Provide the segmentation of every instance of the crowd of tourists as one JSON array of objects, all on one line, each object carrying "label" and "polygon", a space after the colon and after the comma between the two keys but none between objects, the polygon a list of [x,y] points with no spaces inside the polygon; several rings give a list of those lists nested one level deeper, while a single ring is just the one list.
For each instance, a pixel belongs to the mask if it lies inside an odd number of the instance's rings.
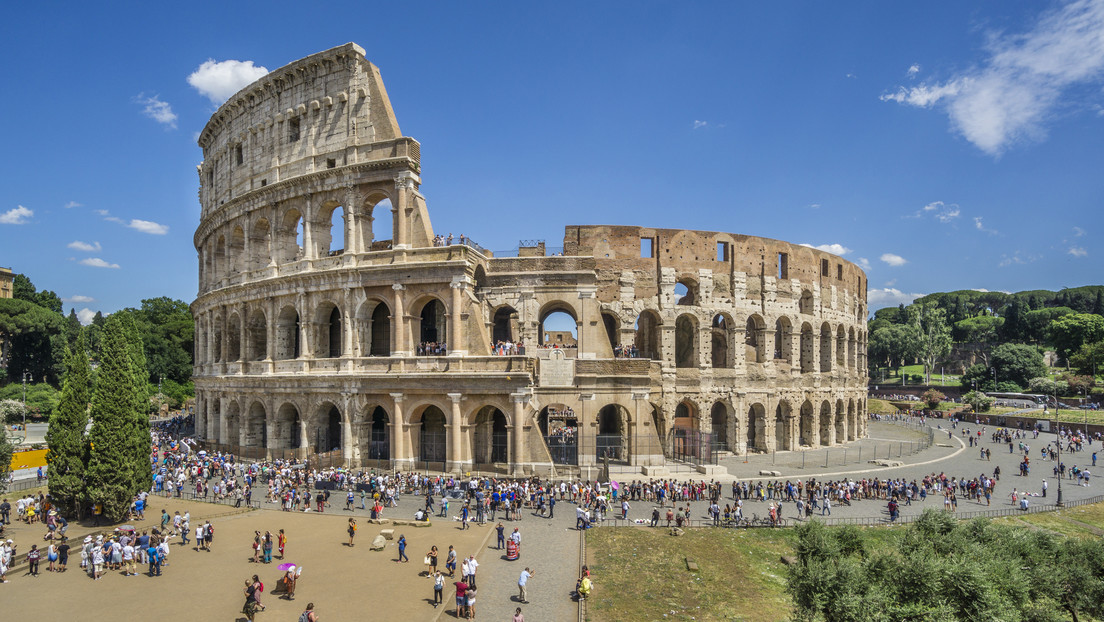
[{"label": "crowd of tourists", "polygon": [[416,348],[416,356],[442,356],[447,355],[447,344],[439,342],[433,341],[431,342],[420,342]]}]

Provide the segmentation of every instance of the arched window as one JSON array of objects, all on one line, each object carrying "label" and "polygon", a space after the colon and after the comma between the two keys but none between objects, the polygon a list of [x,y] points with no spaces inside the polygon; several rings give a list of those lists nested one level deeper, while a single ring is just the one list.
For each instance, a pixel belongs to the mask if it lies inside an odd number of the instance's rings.
[{"label": "arched window", "polygon": [[328,348],[327,356],[331,358],[341,357],[343,351],[342,344],[342,319],[340,310],[335,306],[330,312],[325,329],[327,334]]},{"label": "arched window", "polygon": [[263,311],[258,309],[253,311],[250,317],[247,329],[247,337],[248,341],[246,351],[246,360],[253,361],[258,361],[266,359],[268,355],[267,350],[267,322]]},{"label": "arched window", "polygon": [[775,450],[793,450],[791,436],[791,415],[789,403],[783,400],[779,402],[776,408],[775,419]]},{"label": "arched window", "polygon": [[800,353],[801,373],[811,373],[815,371],[814,362],[815,358],[813,329],[809,323],[802,323],[800,339]]},{"label": "arched window", "polygon": [[380,302],[375,307],[371,316],[371,340],[369,356],[391,356],[391,334],[390,311],[385,303]]},{"label": "arched window", "polygon": [[393,226],[393,207],[389,198],[383,198],[369,208],[370,215],[369,220],[370,226],[366,227],[367,243],[366,248],[376,251],[391,249],[394,235]]},{"label": "arched window", "polygon": [[249,232],[250,254],[248,265],[249,269],[256,270],[268,266],[271,260],[269,244],[270,244],[270,225],[268,220],[264,218],[260,218],[254,223]]},{"label": "arched window", "polygon": [[301,423],[299,411],[293,404],[285,403],[278,409],[276,417],[276,424],[274,432],[276,436],[274,449],[297,449],[302,447],[301,428]]},{"label": "arched window", "polygon": [[635,345],[640,357],[658,360],[662,359],[660,328],[662,323],[656,313],[649,310],[644,310],[637,319],[635,329]]},{"label": "arched window", "polygon": [[814,311],[814,304],[812,291],[807,290],[803,290],[799,302],[799,312],[802,314],[812,315]]},{"label": "arched window", "polygon": [[830,372],[832,368],[832,331],[829,324],[825,323],[821,326],[820,339],[820,372],[825,373]]},{"label": "arched window", "polygon": [[518,319],[518,314],[516,310],[508,305],[495,310],[493,321],[492,339],[495,343],[502,342],[514,342],[514,338],[517,333]]},{"label": "arched window", "polygon": [[775,347],[774,358],[785,362],[792,365],[793,361],[792,354],[792,326],[789,319],[783,316],[776,321],[775,332]]},{"label": "arched window", "polygon": [[241,360],[241,323],[239,314],[235,313],[230,315],[227,325],[227,361],[233,362]]},{"label": "arched window", "polygon": [[603,311],[602,314],[603,325],[611,347],[615,352],[620,345],[620,320],[612,313]]},{"label": "arched window", "polygon": [[442,411],[437,407],[432,405],[425,408],[421,418],[421,428],[419,434],[419,449],[421,460],[426,463],[439,462],[445,462],[447,436],[445,426],[446,420]]},{"label": "arched window", "polygon": [[832,411],[829,401],[824,401],[821,406],[820,421],[820,445],[825,446],[830,445],[831,441]]},{"label": "arched window", "polygon": [[729,367],[731,363],[730,359],[729,344],[731,332],[731,320],[723,314],[718,314],[712,319],[711,336],[711,362],[713,368],[722,368]]},{"label": "arched window", "polygon": [[730,450],[731,446],[729,442],[728,429],[728,411],[724,403],[717,402],[712,406],[710,415],[712,434],[712,447],[713,451],[725,451]]},{"label": "arched window", "polygon": [[599,410],[597,418],[598,426],[598,433],[596,439],[596,458],[600,462],[608,458],[611,461],[622,462],[628,460],[628,440],[627,436],[628,424],[628,414],[624,408],[616,404],[610,404]]},{"label": "arched window", "polygon": [[370,460],[390,460],[390,423],[388,414],[382,407],[376,406],[372,412],[370,420],[369,443],[367,455]]},{"label": "arched window", "polygon": [[698,366],[697,339],[697,327],[695,319],[690,314],[683,314],[676,319],[675,332],[676,358],[675,362],[677,368],[693,368]]},{"label": "arched window", "polygon": [[441,302],[435,299],[430,299],[422,308],[419,314],[420,321],[419,330],[419,340],[418,353],[424,355],[434,355],[441,354],[447,342],[447,319],[444,306]]},{"label": "arched window", "polygon": [[752,363],[760,363],[764,362],[765,356],[764,331],[765,327],[763,320],[760,316],[753,314],[747,320],[745,332],[746,358],[747,362]]},{"label": "arched window", "polygon": [[245,244],[245,237],[244,232],[241,226],[235,226],[231,234],[229,242],[228,254],[230,259],[231,274],[228,276],[233,276],[240,273],[246,269],[248,265],[244,250]]},{"label": "arched window", "polygon": [[806,446],[812,446],[816,444],[816,425],[813,405],[807,400],[802,403],[800,411],[799,430],[800,444]]},{"label": "arched window", "polygon": [[577,320],[571,307],[565,304],[557,304],[546,309],[540,319],[538,338],[539,344],[546,347],[573,348],[577,347]]},{"label": "arched window", "polygon": [[275,241],[277,248],[277,263],[284,263],[298,260],[303,257],[303,219],[301,213],[295,209],[289,209],[284,214],[279,230],[278,236]]},{"label": "arched window", "polygon": [[674,290],[674,304],[681,306],[691,306],[697,304],[698,298],[698,286],[696,282],[688,278],[679,278],[676,282]]},{"label": "arched window", "polygon": [[492,406],[485,406],[478,411],[474,424],[473,441],[474,463],[481,464],[508,463],[508,441],[507,424],[505,416],[499,409]]}]

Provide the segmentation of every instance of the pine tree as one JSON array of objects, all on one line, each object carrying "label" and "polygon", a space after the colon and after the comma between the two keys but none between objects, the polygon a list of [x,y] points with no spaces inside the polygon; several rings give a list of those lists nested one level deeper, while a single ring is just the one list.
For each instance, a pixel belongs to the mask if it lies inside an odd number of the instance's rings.
[{"label": "pine tree", "polygon": [[[134,462],[135,437],[137,433],[135,406],[138,389],[135,385],[135,375],[125,327],[121,320],[110,315],[104,326],[101,345],[102,353],[98,378],[93,395],[91,413],[93,423],[89,436],[89,457],[86,475],[86,495],[93,503],[102,503],[105,518],[113,522],[121,520],[125,515],[132,498],[141,488],[136,487],[138,466]],[[146,456],[149,449],[149,434],[144,439]],[[143,461],[148,472],[148,458]]]},{"label": "pine tree", "polygon": [[1092,313],[1099,315],[1104,316],[1104,296],[1102,291],[1098,289],[1096,293],[1095,301],[1093,307]]},{"label": "pine tree", "polygon": [[68,348],[74,348],[79,337],[81,335],[82,329],[79,319],[76,314],[75,309],[71,308],[70,314],[66,317],[65,335],[67,342]]},{"label": "pine tree", "polygon": [[149,376],[144,348],[141,337],[132,315],[120,313],[120,319],[125,330],[132,373],[134,377],[135,392],[133,397],[134,403],[131,442],[129,453],[134,468],[133,473],[135,490],[148,490],[152,484],[152,471],[150,461],[151,444],[149,418]]},{"label": "pine tree", "polygon": [[85,433],[88,420],[88,407],[92,392],[91,381],[91,370],[82,337],[72,349],[66,348],[65,366],[66,371],[59,403],[50,419],[46,438],[48,449],[46,460],[49,466],[49,490],[52,499],[64,514],[80,516],[85,470],[85,465],[88,457]]}]

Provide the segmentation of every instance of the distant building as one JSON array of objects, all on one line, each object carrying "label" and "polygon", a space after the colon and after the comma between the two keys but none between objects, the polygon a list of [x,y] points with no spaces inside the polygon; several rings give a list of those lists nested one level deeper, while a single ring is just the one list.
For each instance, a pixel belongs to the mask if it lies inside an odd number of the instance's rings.
[{"label": "distant building", "polygon": [[13,291],[14,275],[11,268],[0,267],[0,298],[13,298]]}]

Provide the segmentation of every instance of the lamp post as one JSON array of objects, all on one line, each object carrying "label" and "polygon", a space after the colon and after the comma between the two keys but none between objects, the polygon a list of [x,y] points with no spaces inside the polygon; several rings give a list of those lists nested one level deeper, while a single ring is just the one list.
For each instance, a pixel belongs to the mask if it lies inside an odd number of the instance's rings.
[{"label": "lamp post", "polygon": [[1059,404],[1056,390],[1054,395],[1055,401],[1055,413],[1056,431],[1057,458],[1059,465],[1059,471],[1057,493],[1057,498],[1056,507],[1064,507],[1062,496],[1062,482],[1064,475],[1061,469],[1061,447],[1062,441],[1060,431]]},{"label": "lamp post", "polygon": [[23,392],[23,424],[22,428],[25,439],[27,435],[26,426],[26,386],[28,378],[33,379],[33,375],[28,371],[24,371],[22,376]]}]

